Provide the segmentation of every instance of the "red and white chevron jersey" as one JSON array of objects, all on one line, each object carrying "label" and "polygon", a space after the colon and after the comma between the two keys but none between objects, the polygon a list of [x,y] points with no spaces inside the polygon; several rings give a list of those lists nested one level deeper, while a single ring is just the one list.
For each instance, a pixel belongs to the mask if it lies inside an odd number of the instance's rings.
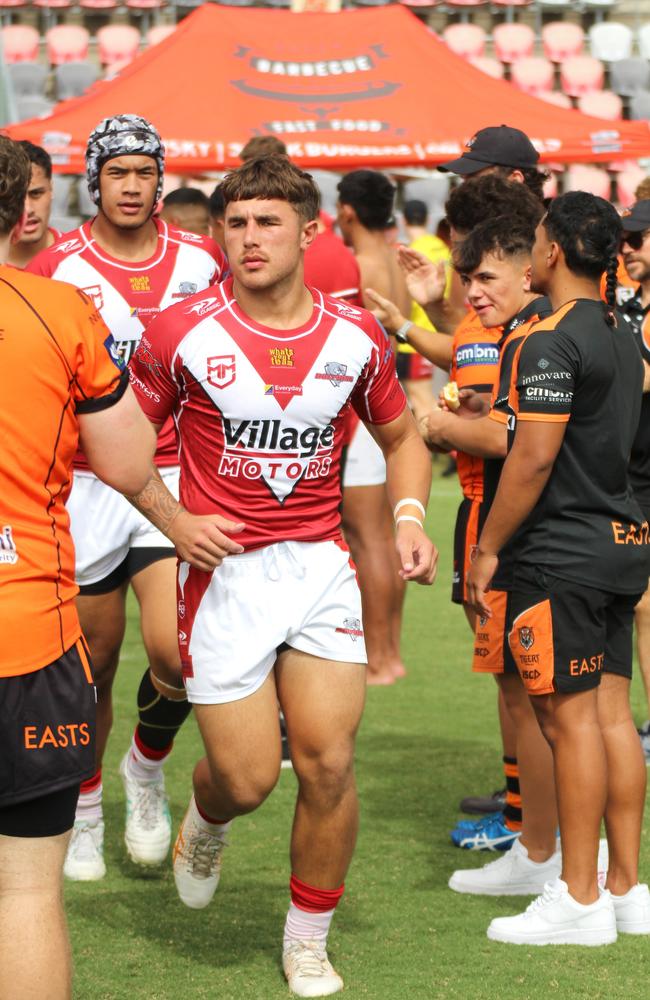
[{"label": "red and white chevron jersey", "polygon": [[[94,303],[112,334],[119,354],[127,364],[138,345],[142,332],[159,312],[220,280],[227,267],[225,257],[217,243],[210,238],[183,231],[167,225],[163,220],[155,218],[154,222],[158,231],[158,242],[154,255],[146,261],[131,263],[113,258],[98,246],[92,235],[92,219],[70,232],[35,257],[26,270],[72,284],[84,290]],[[178,465],[178,453],[172,422],[160,433],[155,463],[160,466]],[[89,469],[84,456],[79,452],[75,460],[75,468]]]},{"label": "red and white chevron jersey", "polygon": [[394,356],[387,336],[372,314],[310,288],[314,302],[311,318],[303,327],[284,331],[262,326],[242,312],[233,297],[233,283],[230,277],[220,285],[167,310],[150,325],[130,363],[131,383],[146,415],[159,425],[173,412],[180,443],[181,501],[191,513],[217,513],[247,525],[237,540],[248,550],[282,541],[318,541],[340,537],[340,464],[344,419],[351,404],[364,421],[382,425],[399,417],[407,402],[396,376]]}]

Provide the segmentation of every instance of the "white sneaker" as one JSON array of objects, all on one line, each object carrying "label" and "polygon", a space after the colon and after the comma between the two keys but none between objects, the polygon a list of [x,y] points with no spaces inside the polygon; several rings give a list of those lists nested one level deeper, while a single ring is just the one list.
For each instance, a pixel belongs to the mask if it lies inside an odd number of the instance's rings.
[{"label": "white sneaker", "polygon": [[536,945],[559,944],[572,944],[586,946],[595,946],[613,943],[617,937],[615,912],[610,893],[604,889],[596,902],[586,905],[580,904],[569,895],[567,883],[558,878],[554,881],[547,883],[542,894],[530,904],[525,912],[516,916],[493,919],[488,928],[487,936],[492,940],[516,944]]},{"label": "white sneaker", "polygon": [[317,997],[333,995],[343,989],[343,981],[329,962],[326,949],[322,943],[315,941],[294,941],[284,947],[283,954],[283,968],[290,990],[296,995],[302,997]]},{"label": "white sneaker", "polygon": [[92,881],[102,879],[106,873],[106,868],[103,856],[104,824],[102,820],[91,823],[85,820],[75,820],[64,864],[64,876],[73,881]]},{"label": "white sneaker", "polygon": [[145,866],[153,866],[161,864],[166,858],[171,842],[171,820],[162,769],[152,781],[143,781],[135,778],[128,772],[129,750],[120,764],[119,772],[123,782],[126,799],[126,824],[124,838],[128,854],[134,863]]},{"label": "white sneaker", "polygon": [[206,829],[196,807],[193,795],[180,827],[173,850],[173,868],[176,887],[181,901],[190,908],[201,909],[207,906],[212,899],[219,883],[223,849],[228,844],[224,830],[214,833]]},{"label": "white sneaker", "polygon": [[636,884],[625,895],[621,896],[610,894],[613,902],[616,919],[616,925],[618,933],[637,934],[650,934],[650,892],[646,884]]},{"label": "white sneaker", "polygon": [[457,871],[451,876],[448,885],[455,892],[495,896],[506,895],[536,895],[542,892],[546,883],[559,877],[561,870],[561,854],[557,850],[546,862],[536,863],[529,859],[527,850],[521,841],[515,841],[511,849],[496,860],[478,868]]}]

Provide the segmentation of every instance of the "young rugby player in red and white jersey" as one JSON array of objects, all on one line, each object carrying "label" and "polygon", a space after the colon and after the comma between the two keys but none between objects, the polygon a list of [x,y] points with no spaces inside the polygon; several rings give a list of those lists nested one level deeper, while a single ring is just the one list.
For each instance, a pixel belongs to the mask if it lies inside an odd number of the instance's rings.
[{"label": "young rugby player in red and white jersey", "polygon": [[[119,495],[99,480],[79,453],[75,465],[74,483],[68,503],[76,552],[76,577],[81,590],[77,603],[83,629],[93,657],[98,694],[97,771],[82,787],[65,873],[71,879],[90,880],[104,876],[101,764],[112,721],[111,691],[125,628],[126,591],[131,582],[139,604],[143,637],[149,663],[138,690],[139,721],[131,747],[120,765],[127,799],[126,844],[131,859],[146,866],[163,862],[172,837],[162,769],[176,733],[190,710],[183,688],[174,622],[175,552],[169,541]],[[79,286],[92,298],[112,334],[121,357],[127,363],[149,323],[161,310],[218,281],[224,266],[224,254],[211,239],[175,229],[153,216],[163,185],[164,151],[159,135],[150,123],[136,115],[122,115],[102,121],[89,137],[86,156],[89,190],[98,207],[97,216],[44,251],[31,263],[29,270]],[[173,427],[170,421],[159,438],[156,461],[171,492],[177,493],[178,457]]]},{"label": "young rugby player in red and white jersey", "polygon": [[23,139],[20,144],[28,156],[31,164],[31,175],[25,202],[26,217],[19,235],[10,246],[8,263],[18,268],[26,268],[32,259],[44,249],[50,246],[61,236],[60,232],[49,226],[53,192],[52,177],[52,164],[50,156],[43,148]]},{"label": "young rugby player in red and white jersey", "polygon": [[351,404],[371,429],[386,455],[389,494],[396,513],[396,543],[403,579],[432,583],[437,555],[422,526],[430,479],[430,462],[397,380],[391,343],[373,317],[303,285],[303,254],[316,232],[319,193],[311,177],[279,155],[248,162],[224,180],[226,245],[233,277],[221,285],[169,310],[152,323],[131,363],[132,384],[147,416],[159,427],[173,412],[180,438],[181,502],[191,511],[219,512],[236,522],[240,554],[226,558],[216,572],[197,572],[181,562],[178,573],[178,622],[185,681],[208,755],[194,768],[194,794],[178,835],[173,867],[180,898],[194,909],[208,905],[218,884],[222,850],[232,819],[257,808],[276,784],[280,766],[279,700],[285,716],[299,790],[291,842],[291,901],[284,932],[283,964],[291,990],[299,996],[323,996],[339,991],[344,984],[327,959],[326,940],[356,840],[358,810],[353,767],[354,744],[365,696],[365,655],[359,591],[340,532],[340,461],[343,423]]}]

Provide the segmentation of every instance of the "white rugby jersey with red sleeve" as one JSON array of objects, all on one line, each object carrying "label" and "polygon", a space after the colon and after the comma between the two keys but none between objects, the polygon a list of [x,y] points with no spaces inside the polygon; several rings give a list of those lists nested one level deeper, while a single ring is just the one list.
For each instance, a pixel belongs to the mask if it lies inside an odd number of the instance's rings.
[{"label": "white rugby jersey with red sleeve", "polygon": [[[25,270],[72,284],[82,289],[93,301],[113,336],[117,350],[124,361],[128,362],[139,342],[143,331],[161,311],[220,280],[227,267],[225,256],[216,242],[211,239],[169,226],[162,220],[154,218],[158,239],[155,253],[146,261],[129,263],[112,257],[99,247],[92,235],[92,220],[67,234],[35,257]],[[178,465],[178,456],[173,427],[171,423],[160,433],[155,463],[160,466]],[[75,460],[75,468],[89,468],[80,452]]]},{"label": "white rugby jersey with red sleeve", "polygon": [[160,425],[173,413],[180,443],[181,501],[193,514],[217,513],[247,525],[237,539],[247,550],[287,540],[319,541],[340,537],[340,464],[344,420],[351,404],[364,421],[381,425],[399,417],[407,402],[396,376],[394,356],[387,336],[372,314],[311,289],[314,304],[311,317],[303,327],[284,331],[265,327],[245,316],[234,299],[232,278],[166,311],[149,327],[130,363],[131,383],[146,415]]}]

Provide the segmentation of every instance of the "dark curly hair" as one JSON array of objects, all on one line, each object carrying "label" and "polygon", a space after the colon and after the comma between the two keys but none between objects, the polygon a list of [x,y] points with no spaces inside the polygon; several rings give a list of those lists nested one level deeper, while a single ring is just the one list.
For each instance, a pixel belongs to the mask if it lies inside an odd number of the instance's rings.
[{"label": "dark curly hair", "polygon": [[468,236],[454,247],[453,262],[456,271],[462,274],[469,274],[478,269],[485,255],[491,253],[499,257],[530,256],[535,236],[535,225],[532,219],[521,218],[508,214],[488,219],[472,229]]},{"label": "dark curly hair", "polygon": [[5,236],[10,233],[23,214],[26,195],[31,175],[31,164],[27,153],[21,144],[12,140],[5,136],[0,136],[0,236]]},{"label": "dark curly hair", "polygon": [[551,202],[543,222],[548,238],[560,246],[568,269],[576,275],[598,281],[606,273],[606,320],[610,326],[615,324],[615,315],[618,257],[622,239],[623,227],[621,219],[614,207],[606,200],[586,192],[575,191],[565,193]]},{"label": "dark curly hair", "polygon": [[504,179],[494,172],[475,178],[470,178],[452,191],[445,205],[446,216],[449,223],[457,233],[464,235],[469,234],[474,227],[490,218],[507,215],[530,221],[534,230],[543,215],[543,204],[523,183]]},{"label": "dark curly hair", "polygon": [[337,186],[340,204],[349,205],[354,209],[361,224],[367,229],[373,231],[383,230],[391,224],[394,203],[395,189],[387,177],[378,171],[367,169],[359,169],[346,174]]}]

